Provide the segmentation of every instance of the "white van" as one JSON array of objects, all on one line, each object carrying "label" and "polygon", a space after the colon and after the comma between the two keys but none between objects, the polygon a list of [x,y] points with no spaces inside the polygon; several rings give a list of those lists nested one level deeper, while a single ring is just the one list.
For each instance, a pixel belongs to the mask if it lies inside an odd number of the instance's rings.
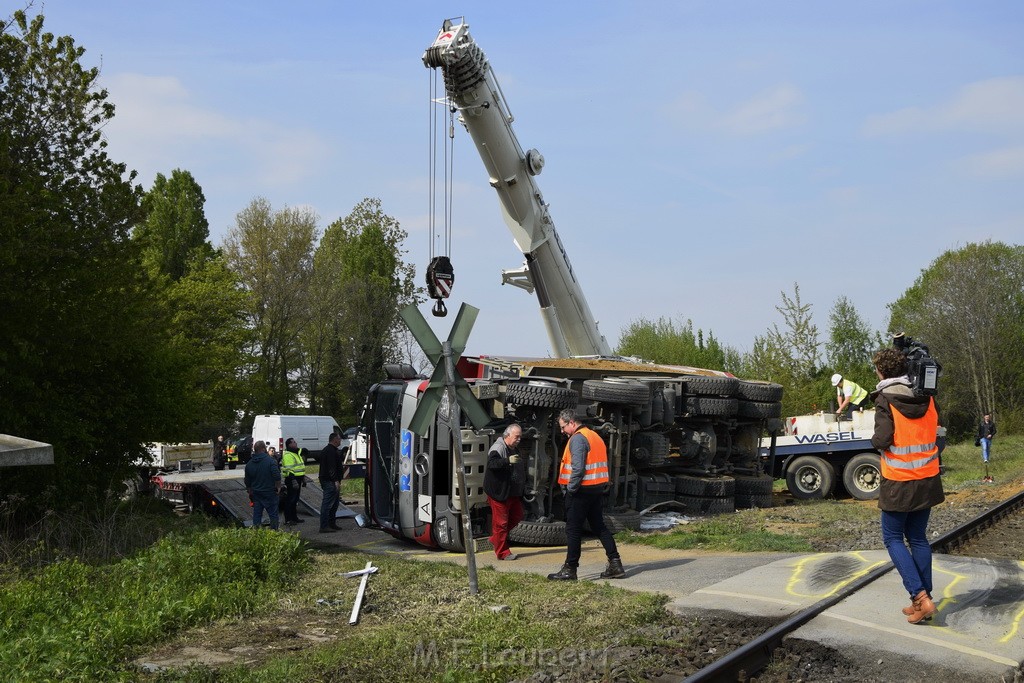
[{"label": "white van", "polygon": [[306,449],[305,458],[319,461],[321,450],[328,445],[329,438],[332,433],[343,434],[342,430],[334,418],[329,416],[290,415],[257,415],[254,422],[252,436],[254,442],[261,440],[265,442],[268,448],[274,446],[279,454],[283,453],[285,441],[290,438],[294,438],[299,448]]}]

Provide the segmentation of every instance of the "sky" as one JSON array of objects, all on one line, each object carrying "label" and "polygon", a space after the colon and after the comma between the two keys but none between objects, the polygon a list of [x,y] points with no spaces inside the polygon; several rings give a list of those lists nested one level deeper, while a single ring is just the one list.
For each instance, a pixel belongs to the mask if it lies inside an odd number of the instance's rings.
[{"label": "sky", "polygon": [[[514,129],[523,149],[538,148],[547,162],[537,181],[599,327],[614,349],[630,322],[665,318],[700,329],[742,352],[774,325],[785,326],[777,307],[798,288],[825,342],[831,307],[844,295],[872,329],[887,333],[888,307],[943,252],[984,240],[1024,244],[1024,3],[1017,1],[898,0],[851,2],[733,0],[566,2],[329,1],[147,2],[120,0],[35,0],[49,32],[73,37],[117,108],[105,131],[111,157],[138,172],[137,182],[148,190],[157,174],[187,169],[204,190],[212,243],[218,247],[250,201],[262,196],[275,208],[312,208],[324,229],[370,196],[409,233],[404,247],[420,282],[445,217],[430,218],[431,85],[421,57],[447,17],[464,17],[490,62],[515,118]],[[453,157],[451,258],[456,278],[449,311],[465,302],[480,309],[466,353],[547,357],[551,352],[535,297],[501,282],[501,272],[524,261],[501,217],[499,203],[466,130],[457,126]],[[420,307],[442,340],[455,319],[430,317],[428,304]]]}]

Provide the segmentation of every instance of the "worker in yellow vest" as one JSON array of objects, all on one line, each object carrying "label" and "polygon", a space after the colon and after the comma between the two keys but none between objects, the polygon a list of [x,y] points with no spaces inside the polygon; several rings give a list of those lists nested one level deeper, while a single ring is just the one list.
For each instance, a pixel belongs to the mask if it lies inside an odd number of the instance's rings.
[{"label": "worker in yellow vest", "polygon": [[844,378],[841,374],[835,373],[831,378],[831,384],[837,388],[837,399],[839,406],[836,411],[837,415],[849,419],[853,409],[863,409],[869,395],[867,391],[859,385],[852,381]]},{"label": "worker in yellow vest", "polygon": [[880,381],[871,397],[875,404],[875,429],[870,443],[881,452],[880,469],[882,477],[879,489],[878,506],[881,511],[881,527],[884,545],[910,596],[911,606],[901,609],[908,621],[915,624],[932,616],[938,610],[932,599],[932,556],[927,531],[931,508],[945,500],[941,481],[937,435],[939,419],[934,397],[916,394],[907,375],[907,359],[900,350],[889,348],[876,353],[873,360]]},{"label": "worker in yellow vest", "polygon": [[286,495],[284,509],[285,525],[292,525],[305,522],[297,516],[297,505],[305,477],[305,462],[301,451],[298,447],[294,438],[289,438],[285,443],[285,449],[282,456],[282,475],[284,479],[286,490]]},{"label": "worker in yellow vest", "polygon": [[614,538],[606,526],[603,517],[603,498],[610,480],[607,449],[601,437],[594,431],[580,424],[574,410],[565,408],[558,416],[559,426],[567,439],[561,463],[558,482],[562,489],[566,518],[567,551],[566,560],[559,571],[548,575],[549,580],[576,581],[581,551],[583,521],[588,522],[591,530],[600,539],[608,560],[607,568],[599,575],[603,578],[622,578],[625,574]]},{"label": "worker in yellow vest", "polygon": [[229,470],[234,470],[236,467],[239,461],[237,450],[237,444],[233,442],[228,445],[226,453],[226,462]]}]

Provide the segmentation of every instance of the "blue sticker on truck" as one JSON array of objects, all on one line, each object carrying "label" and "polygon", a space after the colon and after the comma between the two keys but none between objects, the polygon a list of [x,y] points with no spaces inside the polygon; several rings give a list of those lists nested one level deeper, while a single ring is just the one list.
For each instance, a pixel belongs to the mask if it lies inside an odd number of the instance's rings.
[{"label": "blue sticker on truck", "polygon": [[409,492],[412,488],[411,473],[412,475],[412,451],[413,435],[411,431],[407,430],[403,430],[401,439],[399,468],[400,472],[399,481],[399,490],[402,492]]}]

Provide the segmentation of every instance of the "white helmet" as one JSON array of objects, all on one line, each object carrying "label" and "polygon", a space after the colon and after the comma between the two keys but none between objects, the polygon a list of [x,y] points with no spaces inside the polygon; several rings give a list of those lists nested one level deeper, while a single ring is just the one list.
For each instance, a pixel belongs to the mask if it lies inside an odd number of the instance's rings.
[{"label": "white helmet", "polygon": [[838,386],[842,379],[842,375],[837,373],[831,376],[831,382],[833,386]]}]

